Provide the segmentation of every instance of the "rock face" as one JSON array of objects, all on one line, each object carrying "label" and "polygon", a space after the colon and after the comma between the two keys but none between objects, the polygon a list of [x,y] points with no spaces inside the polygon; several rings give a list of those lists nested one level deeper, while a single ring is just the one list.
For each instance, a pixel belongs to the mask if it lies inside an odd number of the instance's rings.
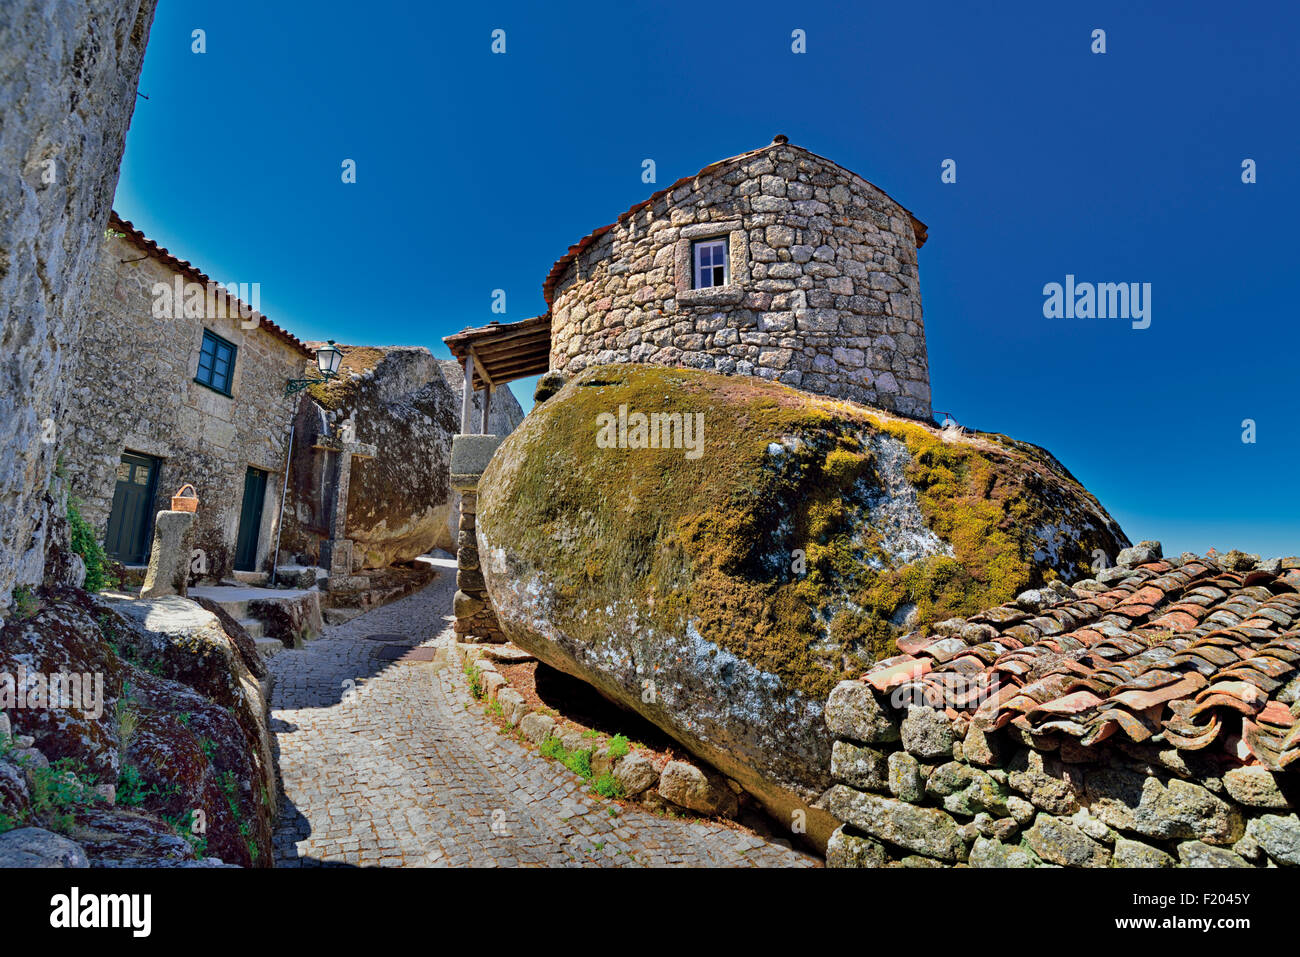
[{"label": "rock face", "polygon": [[13,585],[40,583],[52,518],[46,493],[54,473],[59,436],[51,427],[60,417],[69,366],[75,366],[87,280],[96,262],[117,181],[125,135],[136,101],[135,91],[157,0],[94,0],[65,7],[56,16],[47,0],[7,0],[0,8],[0,109],[5,117],[0,133],[0,248],[5,254],[0,276],[0,421],[6,425],[0,438],[0,612],[9,607]]},{"label": "rock face", "polygon": [[[1050,576],[1081,577],[1096,548],[1112,555],[1128,541],[1097,503],[1047,452],[1000,436],[951,434],[852,404],[815,397],[776,384],[691,370],[624,365],[587,369],[531,414],[502,445],[484,474],[476,532],[486,586],[506,637],[552,666],[581,678],[649,719],[754,794],[781,818],[798,808],[808,811],[808,833],[824,844],[835,824],[812,805],[829,785],[830,739],[821,715],[830,688],[878,658],[896,653],[895,638],[914,628],[1009,599]],[[639,448],[636,413],[691,417],[692,434],[676,448]],[[914,731],[939,753],[953,744],[919,721]]]},{"label": "rock face", "polygon": [[[345,534],[353,543],[353,569],[382,567],[409,560],[434,548],[454,549],[454,494],[447,483],[451,444],[460,424],[460,396],[443,375],[446,368],[459,369],[455,362],[439,362],[424,347],[344,347],[340,380],[313,387],[298,413],[289,498],[282,549],[314,562],[327,531],[328,508],[331,501],[329,461],[334,454],[312,449],[320,435],[334,434],[349,420],[357,442],[375,445],[375,458],[353,460]],[[512,428],[522,417],[522,411],[507,388],[494,395],[493,421]]]},{"label": "rock face", "polygon": [[[9,712],[15,736],[30,736],[41,761],[74,765],[86,784],[112,794],[112,801],[76,808],[69,838],[91,849],[91,864],[154,859],[192,860],[195,854],[185,836],[196,811],[206,819],[203,854],[243,866],[269,866],[276,788],[263,691],[234,643],[224,633],[217,618],[190,601],[175,596],[151,601],[109,603],[70,589],[45,594],[41,609],[31,617],[6,622],[0,636],[0,673],[81,679],[69,700],[47,692],[44,705],[34,702]],[[0,774],[0,796],[9,792]]]}]

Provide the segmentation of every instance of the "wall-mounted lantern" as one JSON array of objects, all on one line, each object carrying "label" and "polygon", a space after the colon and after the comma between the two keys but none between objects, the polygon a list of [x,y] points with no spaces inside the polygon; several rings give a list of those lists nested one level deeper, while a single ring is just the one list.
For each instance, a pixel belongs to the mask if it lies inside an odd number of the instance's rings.
[{"label": "wall-mounted lantern", "polygon": [[334,340],[328,340],[326,345],[318,349],[316,354],[319,376],[315,378],[288,380],[285,390],[285,395],[290,396],[302,390],[315,383],[327,381],[337,378],[343,354],[336,346]]}]

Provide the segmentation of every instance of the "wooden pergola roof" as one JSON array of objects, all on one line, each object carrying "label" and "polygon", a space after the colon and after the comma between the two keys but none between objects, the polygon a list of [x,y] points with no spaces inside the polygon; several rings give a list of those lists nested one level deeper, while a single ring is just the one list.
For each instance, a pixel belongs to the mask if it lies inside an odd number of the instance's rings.
[{"label": "wooden pergola roof", "polygon": [[454,357],[463,364],[467,356],[474,356],[474,379],[472,389],[499,386],[519,378],[545,373],[549,368],[551,318],[549,314],[507,324],[494,322],[486,326],[466,329],[443,339]]}]

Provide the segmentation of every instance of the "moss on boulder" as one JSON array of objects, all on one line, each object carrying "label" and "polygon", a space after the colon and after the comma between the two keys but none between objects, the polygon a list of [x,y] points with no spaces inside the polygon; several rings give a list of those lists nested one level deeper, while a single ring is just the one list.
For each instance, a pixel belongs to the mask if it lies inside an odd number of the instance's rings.
[{"label": "moss on boulder", "polygon": [[[477,527],[488,589],[506,634],[546,662],[581,677],[655,722],[784,813],[790,794],[811,803],[828,784],[829,742],[820,709],[833,685],[896,651],[897,636],[1006,601],[1053,578],[1084,577],[1097,549],[1113,556],[1128,540],[1092,496],[1046,451],[999,435],[942,430],[855,404],[819,397],[758,379],[649,365],[590,367],[532,413],[500,448],[484,476]],[[703,417],[699,454],[684,448],[637,448],[636,413]],[[606,447],[621,406],[628,442]]]}]

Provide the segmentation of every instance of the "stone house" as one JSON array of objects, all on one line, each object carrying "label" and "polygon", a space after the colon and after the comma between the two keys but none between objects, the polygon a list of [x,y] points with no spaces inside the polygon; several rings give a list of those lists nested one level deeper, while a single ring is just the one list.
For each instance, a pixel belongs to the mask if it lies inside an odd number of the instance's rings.
[{"label": "stone house", "polygon": [[659,191],[584,238],[555,263],[543,286],[551,320],[550,368],[567,372],[611,362],[649,362],[760,376],[812,392],[862,402],[911,416],[929,417],[931,398],[917,259],[927,229],[910,212],[863,178],[778,136],[770,145],[718,162]]},{"label": "stone house", "polygon": [[238,299],[228,295],[194,265],[174,256],[114,213],[102,242],[97,269],[89,285],[79,360],[67,370],[70,379],[65,413],[59,425],[59,445],[72,495],[112,558],[129,566],[147,562],[154,516],[184,483],[193,483],[200,501],[193,545],[203,553],[195,570],[200,579],[220,579],[237,570],[265,570],[274,550],[289,428],[297,400],[285,395],[287,380],[303,377],[316,356],[306,345]]}]

